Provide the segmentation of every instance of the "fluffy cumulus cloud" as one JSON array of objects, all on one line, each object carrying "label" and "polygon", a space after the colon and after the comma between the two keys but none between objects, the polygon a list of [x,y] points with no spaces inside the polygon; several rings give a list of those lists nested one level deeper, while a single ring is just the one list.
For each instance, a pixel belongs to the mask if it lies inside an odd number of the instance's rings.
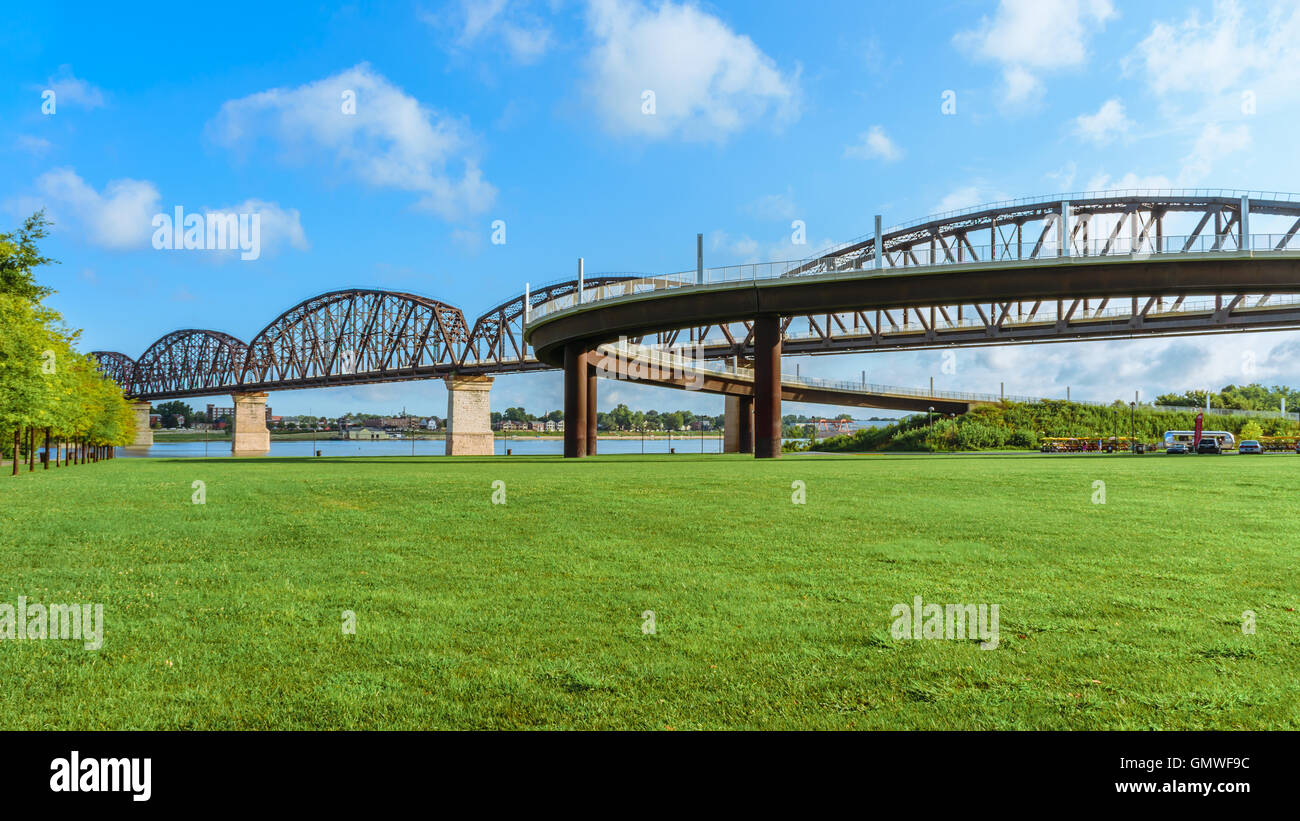
[{"label": "fluffy cumulus cloud", "polygon": [[879,125],[873,125],[867,131],[860,134],[857,143],[846,147],[844,156],[867,159],[878,159],[887,162],[894,162],[901,158],[903,153],[893,140],[885,134],[883,127]]},{"label": "fluffy cumulus cloud", "polygon": [[1246,13],[1236,0],[1216,0],[1209,19],[1202,18],[1200,11],[1192,8],[1181,22],[1155,22],[1150,33],[1138,46],[1134,55],[1152,90],[1158,94],[1185,92],[1212,94],[1258,82],[1270,90],[1295,94],[1294,78],[1300,70],[1300,7],[1292,2],[1278,3]]},{"label": "fluffy cumulus cloud", "polygon": [[1117,99],[1111,99],[1103,103],[1096,113],[1080,115],[1075,121],[1075,132],[1080,138],[1098,145],[1105,145],[1120,137],[1127,135],[1133,123],[1126,115],[1123,104]]},{"label": "fluffy cumulus cloud", "polygon": [[130,179],[111,180],[99,191],[69,167],[60,167],[42,174],[33,184],[33,193],[9,201],[9,210],[24,215],[42,207],[46,209],[57,230],[77,237],[92,245],[112,250],[135,250],[152,248],[153,220],[156,214],[173,215],[177,204],[187,213],[260,214],[260,246],[263,252],[275,252],[287,246],[305,251],[310,247],[297,209],[281,207],[278,203],[252,198],[238,204],[218,208],[200,207],[191,208],[181,204],[164,203],[159,189],[151,181]]},{"label": "fluffy cumulus cloud", "polygon": [[45,207],[59,230],[70,230],[79,234],[90,244],[117,250],[146,247],[152,232],[151,219],[160,210],[161,194],[151,181],[124,179],[109,181],[102,190],[97,190],[68,167],[61,167],[42,174],[35,182],[35,197],[24,199],[22,206]]},{"label": "fluffy cumulus cloud", "polygon": [[615,135],[721,141],[757,121],[787,121],[798,116],[799,91],[797,73],[785,73],[747,36],[733,31],[722,20],[692,5],[663,2],[650,9],[639,0],[590,0],[586,20],[595,43],[587,59],[586,91],[605,129]]},{"label": "fluffy cumulus cloud", "polygon": [[226,102],[209,126],[209,134],[218,144],[246,152],[263,136],[278,142],[286,159],[321,152],[357,179],[372,186],[410,191],[418,195],[417,205],[453,222],[487,211],[495,199],[497,189],[484,178],[475,155],[473,139],[462,120],[436,112],[363,63],[332,76],[293,88],[276,88]]},{"label": "fluffy cumulus cloud", "polygon": [[975,58],[1001,64],[1003,72],[1003,103],[1013,105],[1031,101],[1042,93],[1043,87],[1040,74],[1047,71],[1078,67],[1086,62],[1088,55],[1088,41],[1102,30],[1106,22],[1116,15],[1111,0],[1001,0],[993,16],[983,18],[975,28],[960,32],[953,39],[957,45]]}]

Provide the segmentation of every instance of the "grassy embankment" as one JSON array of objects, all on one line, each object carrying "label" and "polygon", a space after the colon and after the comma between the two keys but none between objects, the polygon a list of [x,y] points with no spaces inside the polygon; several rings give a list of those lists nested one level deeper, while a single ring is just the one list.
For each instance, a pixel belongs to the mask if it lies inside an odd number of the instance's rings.
[{"label": "grassy embankment", "polygon": [[[1043,437],[1068,437],[1103,438],[1132,436],[1145,443],[1161,443],[1166,430],[1194,430],[1195,413],[1162,411],[1146,406],[1131,410],[1127,405],[1104,408],[1063,401],[1045,401],[1034,405],[1010,402],[992,406],[976,406],[969,413],[952,418],[940,416],[914,415],[887,426],[863,429],[851,434],[823,438],[804,447],[811,451],[856,453],[890,451],[927,451],[950,452],[990,450],[1038,450]],[[1249,424],[1260,428],[1254,435],[1293,436],[1300,434],[1300,425],[1280,417],[1249,417],[1242,415],[1205,415],[1205,430],[1227,430],[1240,437]]]}]

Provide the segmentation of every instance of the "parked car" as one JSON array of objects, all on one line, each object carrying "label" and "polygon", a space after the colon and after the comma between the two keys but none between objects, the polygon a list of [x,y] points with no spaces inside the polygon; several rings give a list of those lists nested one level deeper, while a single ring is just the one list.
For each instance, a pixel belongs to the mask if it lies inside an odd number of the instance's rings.
[{"label": "parked car", "polygon": [[1196,450],[1197,454],[1222,454],[1222,447],[1217,439],[1207,437],[1199,440]]},{"label": "parked car", "polygon": [[1166,450],[1166,455],[1184,455],[1190,452],[1186,444],[1181,442],[1174,442],[1169,445]]},{"label": "parked car", "polygon": [[1262,454],[1264,451],[1261,443],[1256,440],[1243,440],[1238,447],[1238,454]]}]

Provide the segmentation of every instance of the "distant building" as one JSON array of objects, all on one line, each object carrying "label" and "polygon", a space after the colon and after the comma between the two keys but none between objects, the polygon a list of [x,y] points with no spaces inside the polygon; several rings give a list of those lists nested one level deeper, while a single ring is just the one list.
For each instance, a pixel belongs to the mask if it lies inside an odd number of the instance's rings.
[{"label": "distant building", "polygon": [[[234,419],[234,407],[218,407],[213,404],[206,405],[206,421],[211,423],[217,421],[222,418]],[[267,405],[265,408],[266,421],[270,422],[274,419],[278,420],[281,417],[273,417],[271,406]]]},{"label": "distant building", "polygon": [[353,428],[342,432],[342,438],[353,440],[369,440],[386,439],[390,437],[386,432],[374,428],[367,427],[363,428]]}]

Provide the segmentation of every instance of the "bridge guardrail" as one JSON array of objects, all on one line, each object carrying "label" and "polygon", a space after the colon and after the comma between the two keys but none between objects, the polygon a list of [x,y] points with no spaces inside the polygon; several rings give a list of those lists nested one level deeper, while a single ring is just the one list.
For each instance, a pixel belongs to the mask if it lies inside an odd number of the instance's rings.
[{"label": "bridge guardrail", "polygon": [[[1167,235],[1160,238],[1145,236],[1135,244],[1130,237],[1076,239],[1070,243],[1068,255],[1052,241],[1044,243],[1037,256],[1013,258],[1005,253],[995,259],[992,249],[1007,247],[1002,244],[958,245],[956,249],[936,247],[933,255],[944,254],[942,262],[929,259],[931,248],[921,248],[907,254],[915,260],[914,264],[889,260],[889,252],[880,268],[860,266],[870,258],[854,258],[859,267],[804,272],[796,275],[802,277],[873,276],[905,270],[921,272],[956,265],[967,266],[977,271],[980,267],[1022,262],[1027,263],[1058,262],[1064,264],[1094,260],[1101,257],[1126,257],[1133,260],[1228,253],[1249,253],[1253,255],[1276,253],[1300,253],[1300,234],[1267,234],[1250,234],[1243,243],[1237,235]],[[781,261],[705,268],[702,282],[694,270],[645,277],[593,287],[545,302],[531,308],[529,324],[549,315],[581,305],[618,300],[658,291],[715,286],[732,282],[760,281],[780,278],[801,267],[818,262],[821,256],[801,260]]]},{"label": "bridge guardrail", "polygon": [[[912,229],[920,226],[984,212],[1031,206],[1061,201],[1076,203],[1112,199],[1138,198],[1158,200],[1175,198],[1188,199],[1218,198],[1240,200],[1243,196],[1253,200],[1300,203],[1300,194],[1289,192],[1212,188],[1187,188],[1183,189],[1124,189],[1097,191],[1084,191],[1032,196],[980,204],[936,213],[884,228],[886,234]],[[872,239],[873,233],[859,236],[826,249],[815,258],[819,258]]]}]

